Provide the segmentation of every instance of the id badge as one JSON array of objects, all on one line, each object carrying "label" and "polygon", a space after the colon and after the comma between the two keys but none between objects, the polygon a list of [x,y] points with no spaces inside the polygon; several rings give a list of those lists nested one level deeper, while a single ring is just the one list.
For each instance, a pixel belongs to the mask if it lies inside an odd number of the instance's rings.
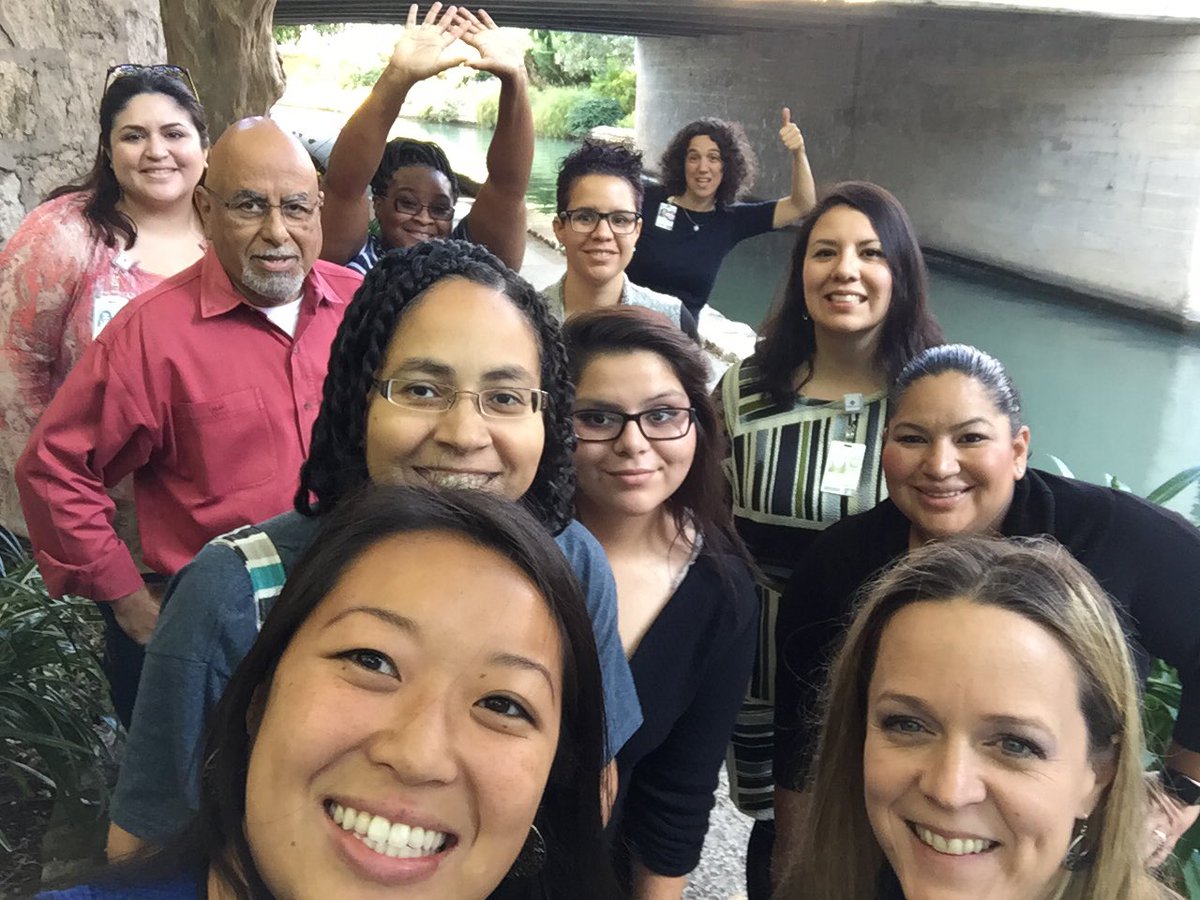
[{"label": "id badge", "polygon": [[830,441],[822,481],[821,492],[843,496],[850,496],[857,493],[863,468],[866,448],[866,444],[841,441]]},{"label": "id badge", "polygon": [[92,336],[94,340],[103,329],[129,301],[129,296],[121,294],[100,294],[93,297],[92,330]]},{"label": "id badge", "polygon": [[655,226],[658,228],[669,231],[673,230],[677,213],[677,208],[675,205],[665,202],[660,203],[656,217]]}]

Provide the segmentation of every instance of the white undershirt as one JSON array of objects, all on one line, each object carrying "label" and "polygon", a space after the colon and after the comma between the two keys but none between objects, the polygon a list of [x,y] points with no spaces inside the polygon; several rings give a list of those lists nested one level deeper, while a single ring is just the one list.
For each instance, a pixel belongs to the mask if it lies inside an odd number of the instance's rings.
[{"label": "white undershirt", "polygon": [[300,306],[303,296],[293,301],[270,307],[259,307],[260,311],[279,328],[287,333],[290,337],[294,337],[300,311]]}]

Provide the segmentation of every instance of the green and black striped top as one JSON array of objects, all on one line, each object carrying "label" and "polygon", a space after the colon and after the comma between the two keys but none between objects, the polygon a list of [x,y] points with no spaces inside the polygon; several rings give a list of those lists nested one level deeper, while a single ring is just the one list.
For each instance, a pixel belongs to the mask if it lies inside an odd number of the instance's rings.
[{"label": "green and black striped top", "polygon": [[[733,515],[738,529],[761,570],[756,579],[762,611],[755,665],[748,696],[734,729],[730,773],[733,796],[740,809],[750,814],[766,815],[772,804],[773,703],[775,662],[774,625],[780,597],[799,558],[822,529],[844,517],[868,510],[887,495],[880,462],[887,397],[884,392],[864,396],[861,412],[848,412],[842,399],[827,401],[799,397],[782,405],[771,396],[752,357],[726,371],[719,390],[724,425],[730,448],[725,471],[732,488]],[[849,496],[821,492],[822,482],[830,442],[847,440],[867,445],[857,493]]]}]

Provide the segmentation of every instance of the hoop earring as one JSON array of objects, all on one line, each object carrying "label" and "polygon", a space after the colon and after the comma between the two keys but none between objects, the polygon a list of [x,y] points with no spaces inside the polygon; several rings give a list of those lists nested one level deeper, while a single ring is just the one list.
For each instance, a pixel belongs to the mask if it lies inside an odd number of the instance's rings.
[{"label": "hoop earring", "polygon": [[1074,834],[1069,844],[1062,866],[1068,871],[1076,871],[1082,868],[1088,863],[1093,848],[1086,843],[1088,831],[1088,819],[1080,819],[1076,821]]},{"label": "hoop earring", "polygon": [[546,859],[547,851],[544,839],[535,825],[531,824],[530,832],[517,857],[505,878],[529,878],[538,874],[542,869]]}]

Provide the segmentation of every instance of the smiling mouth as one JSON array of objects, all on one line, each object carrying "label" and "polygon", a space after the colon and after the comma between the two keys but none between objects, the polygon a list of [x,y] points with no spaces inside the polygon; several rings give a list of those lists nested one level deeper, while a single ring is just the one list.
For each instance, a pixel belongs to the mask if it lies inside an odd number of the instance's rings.
[{"label": "smiling mouth", "polygon": [[939,853],[948,856],[967,856],[978,855],[989,851],[999,846],[999,842],[980,838],[948,838],[925,827],[912,822],[906,822],[909,828],[919,841]]},{"label": "smiling mouth", "polygon": [[331,800],[325,802],[325,810],[328,817],[343,830],[350,832],[372,851],[393,858],[414,858],[434,856],[452,847],[458,839],[451,834],[398,822],[393,822],[381,816],[343,806]]},{"label": "smiling mouth", "polygon": [[866,295],[858,293],[846,292],[831,292],[826,295],[827,300],[835,303],[840,302],[865,303],[867,299]]},{"label": "smiling mouth", "polygon": [[494,473],[430,468],[415,468],[416,474],[433,486],[442,488],[481,489],[485,488],[493,482],[498,475]]},{"label": "smiling mouth", "polygon": [[971,489],[968,487],[961,487],[963,488],[946,489],[917,488],[918,493],[932,500],[951,500],[965,495]]}]

